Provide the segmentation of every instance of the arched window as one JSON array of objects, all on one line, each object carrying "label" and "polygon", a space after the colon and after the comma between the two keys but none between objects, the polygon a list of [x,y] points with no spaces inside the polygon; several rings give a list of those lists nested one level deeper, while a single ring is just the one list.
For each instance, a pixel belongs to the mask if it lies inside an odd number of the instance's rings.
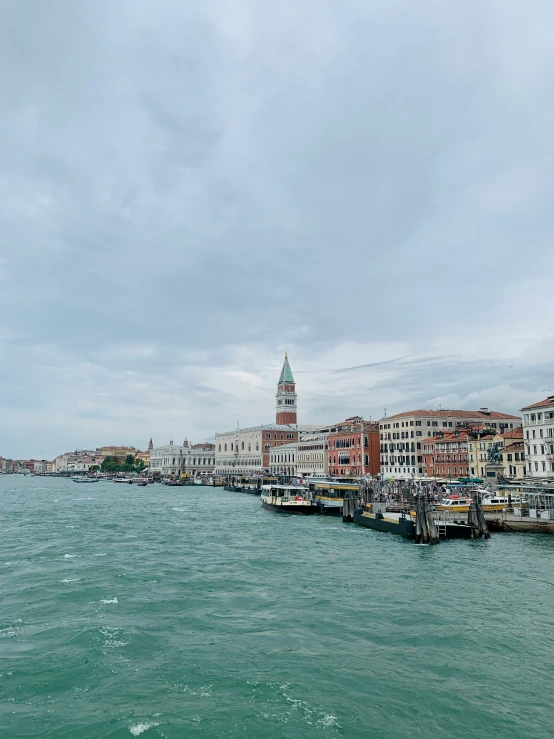
[{"label": "arched window", "polygon": [[244,441],[242,441],[241,446],[241,450],[244,450]]},{"label": "arched window", "polygon": [[219,452],[221,452],[221,444],[219,444]]},{"label": "arched window", "polygon": [[225,443],[224,447],[224,451],[227,451],[227,443]]},{"label": "arched window", "polygon": [[270,450],[270,446],[269,444],[265,444],[264,450],[266,451],[266,452]]},{"label": "arched window", "polygon": [[230,450],[233,451],[233,443],[231,442],[230,446]]}]

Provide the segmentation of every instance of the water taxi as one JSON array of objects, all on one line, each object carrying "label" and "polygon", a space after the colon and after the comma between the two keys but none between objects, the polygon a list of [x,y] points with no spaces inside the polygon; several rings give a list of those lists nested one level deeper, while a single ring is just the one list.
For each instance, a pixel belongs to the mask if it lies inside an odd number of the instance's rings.
[{"label": "water taxi", "polygon": [[330,480],[325,481],[309,482],[309,488],[315,504],[318,508],[319,512],[325,515],[342,515],[344,495],[347,491],[355,494],[359,493],[360,487],[358,484],[342,482]]},{"label": "water taxi", "polygon": [[[521,498],[518,496],[510,497],[499,495],[494,495],[487,491],[476,491],[482,493],[481,506],[483,512],[492,512],[501,511],[509,507],[517,506],[521,506]],[[436,506],[436,510],[440,511],[463,512],[468,512],[472,502],[471,498],[452,495],[442,499]]]},{"label": "water taxi", "polygon": [[80,476],[76,476],[72,478],[73,481],[79,483],[95,483],[99,481],[99,477]]},{"label": "water taxi", "polygon": [[302,514],[312,514],[318,512],[318,507],[313,503],[304,487],[292,485],[271,484],[262,486],[261,497],[261,501],[264,507],[270,510],[274,510],[287,513]]}]

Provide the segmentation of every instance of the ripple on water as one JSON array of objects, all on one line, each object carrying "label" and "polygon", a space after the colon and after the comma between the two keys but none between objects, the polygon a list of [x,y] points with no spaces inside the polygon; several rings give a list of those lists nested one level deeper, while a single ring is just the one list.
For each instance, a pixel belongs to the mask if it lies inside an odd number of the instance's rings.
[{"label": "ripple on water", "polygon": [[[286,517],[263,510],[258,499],[215,489],[138,488],[97,482],[94,507],[63,500],[63,506],[51,506],[52,494],[66,496],[65,481],[46,480],[39,491],[31,480],[15,480],[8,491],[2,478],[2,534],[0,538],[0,637],[2,645],[2,689],[15,704],[3,714],[1,736],[47,736],[76,739],[114,736],[230,738],[323,739],[372,736],[378,739],[486,736],[490,739],[551,739],[550,654],[545,645],[552,628],[553,587],[542,582],[554,568],[554,537],[495,535],[487,543],[450,542],[423,549],[402,540],[320,517]],[[70,508],[80,532],[64,528]]]}]

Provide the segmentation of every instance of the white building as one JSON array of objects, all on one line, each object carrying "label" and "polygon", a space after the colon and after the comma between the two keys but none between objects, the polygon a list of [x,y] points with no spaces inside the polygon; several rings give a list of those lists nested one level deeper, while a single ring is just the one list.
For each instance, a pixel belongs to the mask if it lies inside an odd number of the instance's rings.
[{"label": "white building", "polygon": [[190,448],[186,447],[186,453],[183,458],[184,466],[182,472],[192,477],[200,477],[210,475],[214,472],[215,466],[215,445],[210,443],[205,443],[194,445]]},{"label": "white building", "polygon": [[63,454],[55,458],[53,466],[55,472],[86,472],[92,467],[101,465],[105,457],[94,451],[76,450],[76,451]]},{"label": "white building", "polygon": [[294,442],[298,437],[298,432],[295,427],[287,425],[269,424],[242,429],[238,428],[233,431],[216,434],[216,474],[252,474],[269,469],[270,453],[271,448]]},{"label": "white building", "polygon": [[298,442],[295,442],[276,447],[270,450],[269,470],[272,475],[296,476],[297,472],[297,464]]},{"label": "white building", "polygon": [[184,473],[192,477],[204,476],[212,474],[215,466],[214,444],[201,444],[190,447],[186,441],[183,445],[177,445],[170,441],[169,445],[159,447],[151,449],[149,470],[153,473],[159,472],[163,477],[170,476],[179,476]]},{"label": "white building", "polygon": [[521,426],[522,422],[520,417],[482,408],[478,411],[462,410],[419,410],[400,413],[380,420],[379,424],[381,475],[385,478],[422,478],[425,472],[422,453],[422,444],[425,439],[450,431],[471,426],[485,425],[502,433]]},{"label": "white building", "polygon": [[524,439],[527,463],[527,476],[535,478],[554,478],[554,396],[550,396],[544,400],[523,408],[523,423]]},{"label": "white building", "polygon": [[297,474],[303,477],[317,475],[324,476],[329,474],[329,432],[319,432],[314,434],[304,435],[298,443],[297,448]]}]

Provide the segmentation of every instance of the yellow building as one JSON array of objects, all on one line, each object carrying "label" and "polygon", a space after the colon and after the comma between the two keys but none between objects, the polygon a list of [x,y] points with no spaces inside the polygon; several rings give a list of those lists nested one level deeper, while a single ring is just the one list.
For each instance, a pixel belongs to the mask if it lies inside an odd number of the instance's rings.
[{"label": "yellow building", "polygon": [[96,449],[97,454],[106,457],[108,456],[113,457],[124,458],[129,455],[135,456],[137,454],[137,450],[135,447],[119,446],[107,446]]},{"label": "yellow building", "polygon": [[492,429],[486,428],[470,433],[468,444],[469,462],[472,476],[476,476],[485,479],[486,475],[485,467],[488,461],[489,450],[497,443],[501,456],[504,477],[512,479],[521,479],[525,477],[525,455],[522,426],[502,433]]}]

